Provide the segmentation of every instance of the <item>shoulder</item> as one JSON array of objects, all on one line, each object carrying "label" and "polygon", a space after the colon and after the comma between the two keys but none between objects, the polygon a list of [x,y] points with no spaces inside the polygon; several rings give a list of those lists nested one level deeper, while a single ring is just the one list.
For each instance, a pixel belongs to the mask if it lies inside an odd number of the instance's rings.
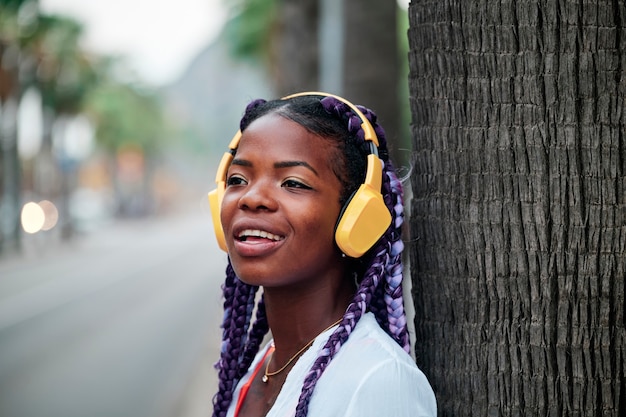
[{"label": "shoulder", "polygon": [[409,355],[390,337],[379,327],[373,315],[367,314],[361,320],[347,341],[341,348],[319,380],[311,402],[311,412],[318,406],[327,409],[310,415],[324,415],[331,410],[327,407],[339,407],[341,415],[350,416],[384,415],[405,416],[436,416],[435,398],[428,380]]}]

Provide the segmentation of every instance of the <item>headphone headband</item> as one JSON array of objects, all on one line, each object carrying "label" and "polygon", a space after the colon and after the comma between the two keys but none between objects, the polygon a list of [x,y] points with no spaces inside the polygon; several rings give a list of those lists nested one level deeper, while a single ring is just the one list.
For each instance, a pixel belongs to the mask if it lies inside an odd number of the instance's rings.
[{"label": "headphone headband", "polygon": [[378,145],[379,147],[379,142],[377,136],[373,127],[369,121],[365,116],[358,108],[358,107],[349,101],[339,96],[332,94],[320,92],[316,92],[306,92],[291,94],[280,99],[285,100],[292,98],[304,96],[316,96],[331,97],[336,99],[348,106],[359,118],[361,121],[361,127],[364,132],[364,139],[376,145],[376,154]]}]

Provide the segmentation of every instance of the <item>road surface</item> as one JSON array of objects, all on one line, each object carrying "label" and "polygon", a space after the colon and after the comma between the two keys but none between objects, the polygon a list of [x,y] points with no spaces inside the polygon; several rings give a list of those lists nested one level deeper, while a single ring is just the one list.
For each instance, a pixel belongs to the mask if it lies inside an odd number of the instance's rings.
[{"label": "road surface", "polygon": [[0,258],[0,417],[208,417],[211,411],[210,400],[215,391],[216,379],[212,364],[217,358],[221,312],[220,284],[223,279],[226,257],[217,247],[212,232],[210,215],[200,207],[190,213],[160,218],[115,222],[98,231],[53,248],[37,247],[36,241],[24,255]]}]

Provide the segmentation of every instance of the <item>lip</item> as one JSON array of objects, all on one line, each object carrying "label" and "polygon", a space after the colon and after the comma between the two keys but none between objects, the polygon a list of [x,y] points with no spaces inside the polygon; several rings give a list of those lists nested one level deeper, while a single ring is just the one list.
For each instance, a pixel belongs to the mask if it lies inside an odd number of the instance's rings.
[{"label": "lip", "polygon": [[[274,227],[265,223],[255,222],[242,222],[234,225],[232,231],[233,247],[235,252],[239,255],[245,257],[257,257],[267,255],[279,248],[285,242],[285,234],[279,231]],[[238,235],[247,230],[260,230],[281,237],[281,240],[259,239],[252,239],[244,241],[239,240]]]}]

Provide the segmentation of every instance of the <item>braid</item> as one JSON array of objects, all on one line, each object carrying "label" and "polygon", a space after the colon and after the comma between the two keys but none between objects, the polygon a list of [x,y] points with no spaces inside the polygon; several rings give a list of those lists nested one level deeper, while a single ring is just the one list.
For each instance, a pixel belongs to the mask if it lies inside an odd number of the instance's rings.
[{"label": "braid", "polygon": [[[371,110],[358,105],[359,110],[368,118],[374,127],[379,141],[379,155],[384,162],[381,192],[392,216],[392,224],[377,243],[363,258],[368,266],[362,281],[339,326],[324,345],[304,381],[295,416],[307,417],[308,407],[317,381],[345,342],[365,312],[369,311],[373,312],[379,324],[405,351],[409,351],[409,338],[402,296],[402,282],[403,274],[401,256],[403,245],[401,238],[401,229],[403,218],[402,186],[388,157],[384,130],[376,122],[376,116]],[[361,121],[349,108],[346,104],[330,97],[321,100],[327,111],[347,121],[349,133],[357,138],[361,143],[364,139],[364,133],[360,127]]]},{"label": "braid", "polygon": [[222,417],[226,415],[226,411],[232,398],[233,379],[228,377],[232,372],[230,368],[231,362],[231,351],[230,347],[231,343],[230,335],[233,324],[233,306],[235,298],[236,276],[229,262],[226,271],[226,278],[223,286],[224,306],[224,316],[222,326],[223,331],[221,348],[219,361],[215,365],[218,370],[219,383],[219,389],[213,399],[214,417]]},{"label": "braid", "polygon": [[[222,326],[222,345],[221,352],[226,351],[225,345],[228,339],[227,336],[229,332],[232,321],[232,307],[234,295],[234,282],[236,277],[232,268],[229,262],[226,272],[226,279],[222,287],[224,301],[223,305],[224,313],[221,328]],[[222,366],[222,358],[215,364],[216,369],[220,369]]]},{"label": "braid", "polygon": [[219,389],[213,400],[214,408],[213,417],[224,417],[232,400],[232,395],[238,381],[245,373],[247,367],[242,371],[242,359],[248,356],[245,351],[247,334],[254,305],[254,297],[259,287],[247,285],[237,278],[229,261],[226,272],[227,277],[224,286],[224,306],[225,314],[223,326],[223,340],[221,350],[220,359],[217,365],[219,381]]},{"label": "braid", "polygon": [[403,277],[402,252],[404,248],[401,233],[401,228],[404,220],[403,207],[403,196],[401,183],[391,166],[391,161],[387,161],[387,168],[383,188],[388,188],[382,192],[392,198],[391,204],[386,204],[391,208],[392,218],[392,224],[389,231],[388,252],[390,259],[386,267],[385,303],[387,307],[388,327],[389,333],[408,354],[410,350],[409,336],[404,305],[402,285]]},{"label": "braid", "polygon": [[386,265],[386,282],[384,287],[385,293],[384,299],[388,315],[384,314],[382,308],[376,315],[379,323],[387,323],[383,327],[406,352],[410,352],[410,342],[404,307],[402,285],[403,276],[402,253],[404,247],[401,230],[404,219],[403,209],[404,205],[402,184],[388,155],[384,129],[376,122],[377,118],[376,114],[366,107],[358,106],[359,110],[370,120],[379,140],[379,155],[383,161],[384,165],[382,187],[381,191],[386,205],[390,210],[392,217],[392,223],[387,233],[389,234],[388,247],[389,261]]},{"label": "braid", "polygon": [[267,319],[265,308],[264,298],[262,295],[257,305],[256,320],[252,326],[248,336],[248,341],[242,356],[240,367],[240,377],[244,375],[253,361],[255,356],[258,352],[264,337],[269,332],[269,325]]},{"label": "braid", "polygon": [[388,328],[388,317],[387,306],[385,302],[385,290],[384,285],[379,285],[375,290],[372,296],[371,305],[370,303],[369,309],[375,316],[376,319],[381,328],[386,329]]}]

